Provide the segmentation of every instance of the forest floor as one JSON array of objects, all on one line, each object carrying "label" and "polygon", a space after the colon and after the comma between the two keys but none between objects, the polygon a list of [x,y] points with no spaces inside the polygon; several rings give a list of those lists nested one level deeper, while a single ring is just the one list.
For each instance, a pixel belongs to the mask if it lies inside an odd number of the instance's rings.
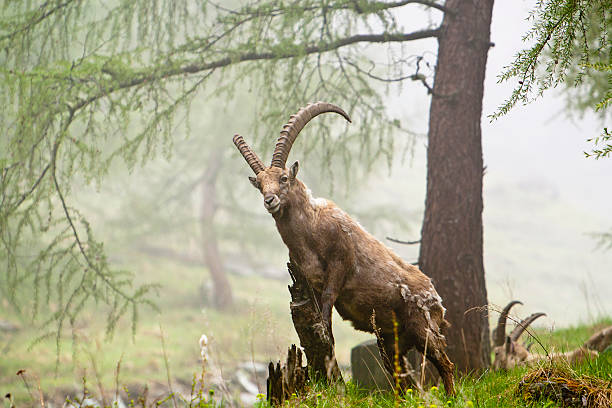
[{"label": "forest floor", "polygon": [[[206,277],[200,268],[189,268],[156,261],[139,263],[137,282],[161,282],[163,286],[155,300],[159,311],[144,307],[139,315],[136,332],[132,332],[131,323],[127,318],[120,321],[110,339],[105,334],[105,309],[92,305],[87,308],[71,330],[66,330],[59,339],[52,335],[34,343],[33,339],[45,334],[26,318],[20,317],[5,304],[0,306],[0,320],[13,322],[20,328],[15,332],[0,332],[0,393],[9,394],[17,407],[44,404],[46,408],[62,406],[67,396],[74,399],[83,398],[84,387],[98,401],[111,405],[115,395],[120,395],[125,404],[146,394],[149,402],[173,392],[187,399],[193,390],[194,379],[202,375],[199,339],[204,333],[209,341],[203,388],[207,394],[212,389],[215,403],[232,398],[236,406],[259,404],[254,394],[265,394],[266,364],[283,358],[289,345],[298,342],[290,318],[287,282],[252,276],[231,276],[236,306],[229,311],[217,311],[207,305],[205,285]],[[343,388],[315,385],[306,396],[295,397],[288,405],[321,407],[344,406],[463,406],[494,407],[515,406],[523,400],[516,388],[528,371],[523,368],[504,373],[488,372],[478,377],[465,377],[459,381],[457,398],[447,399],[442,391],[435,388],[423,394],[409,394],[397,398],[391,393],[368,394],[358,390],[350,382]],[[575,327],[556,330],[536,330],[538,338],[545,347],[561,351],[579,346],[598,328],[612,324],[611,317]],[[334,331],[338,361],[348,378],[350,348],[372,336],[357,332],[335,314]],[[589,375],[612,383],[612,355],[606,353],[598,359],[572,371],[576,376]],[[531,406],[558,406],[544,401]],[[170,398],[166,402],[172,407],[177,400]],[[11,407],[10,400],[5,397],[4,406]]]}]

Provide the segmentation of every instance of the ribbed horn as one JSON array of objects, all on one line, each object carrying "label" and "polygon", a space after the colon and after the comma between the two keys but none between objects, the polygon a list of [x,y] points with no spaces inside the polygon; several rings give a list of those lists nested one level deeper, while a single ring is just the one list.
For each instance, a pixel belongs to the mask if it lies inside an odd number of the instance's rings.
[{"label": "ribbed horn", "polygon": [[290,151],[295,140],[300,132],[310,120],[322,113],[333,112],[340,114],[349,122],[352,121],[346,112],[334,104],[322,102],[317,102],[308,105],[300,109],[296,114],[291,116],[289,122],[283,126],[276,144],[272,159],[271,166],[280,168],[284,168]]},{"label": "ribbed horn", "polygon": [[517,300],[513,300],[505,306],[500,315],[498,321],[497,327],[493,331],[492,335],[493,339],[494,347],[503,345],[505,340],[506,334],[505,336],[506,324],[507,318],[511,308],[517,304],[523,304],[522,302]]},{"label": "ribbed horn", "polygon": [[510,334],[510,339],[515,342],[516,342],[523,332],[538,318],[542,316],[546,316],[546,313],[534,313],[525,319],[524,319],[519,323],[517,325]]},{"label": "ribbed horn", "polygon": [[233,138],[233,142],[236,146],[249,165],[256,175],[265,169],[263,163],[251,148],[247,144],[244,140],[242,136],[236,134]]}]

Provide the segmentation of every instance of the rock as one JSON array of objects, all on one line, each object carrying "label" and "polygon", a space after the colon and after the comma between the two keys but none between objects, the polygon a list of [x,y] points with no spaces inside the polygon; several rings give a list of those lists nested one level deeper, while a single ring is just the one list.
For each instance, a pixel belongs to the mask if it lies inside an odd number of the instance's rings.
[{"label": "rock", "polygon": [[238,368],[246,371],[250,373],[258,375],[267,376],[268,368],[267,364],[259,362],[246,361],[248,362],[243,362],[238,364]]},{"label": "rock", "polygon": [[68,401],[64,404],[64,408],[85,408],[89,407],[93,408],[97,408],[101,407],[101,404],[96,400],[92,398],[87,398],[82,401],[74,401],[72,400]]},{"label": "rock", "polygon": [[240,393],[240,401],[244,407],[254,406],[254,405],[258,400],[256,395],[249,393]]},{"label": "rock", "polygon": [[351,353],[351,368],[353,381],[361,388],[372,390],[392,390],[393,379],[387,373],[384,367],[379,351],[376,340],[368,340],[352,348]]},{"label": "rock", "polygon": [[19,330],[20,328],[19,326],[12,323],[8,321],[2,320],[0,320],[0,331],[9,332],[14,332]]},{"label": "rock", "polygon": [[248,375],[243,370],[238,370],[234,375],[234,377],[243,390],[248,393],[256,396],[259,392],[258,386],[252,382]]},{"label": "rock", "polygon": [[111,406],[114,408],[127,408],[127,407],[123,400],[119,395],[117,398],[117,399],[114,400]]}]

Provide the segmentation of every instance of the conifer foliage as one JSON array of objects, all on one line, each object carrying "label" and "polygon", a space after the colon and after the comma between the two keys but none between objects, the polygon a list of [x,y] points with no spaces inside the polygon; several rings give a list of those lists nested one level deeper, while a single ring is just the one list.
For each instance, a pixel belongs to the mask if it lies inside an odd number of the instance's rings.
[{"label": "conifer foliage", "polygon": [[[414,31],[405,31],[393,10],[403,6],[424,7],[438,13],[445,10],[439,3],[424,0],[399,2],[331,0],[224,2],[181,0],[32,0],[20,2],[4,0],[0,20],[0,230],[0,295],[25,314],[47,325],[48,335],[60,336],[62,330],[74,324],[79,313],[88,302],[99,302],[108,311],[107,330],[110,335],[118,319],[129,311],[135,323],[139,304],[148,303],[152,286],[133,287],[131,273],[113,268],[90,223],[74,205],[75,185],[102,183],[114,161],[123,161],[130,170],[159,154],[170,155],[176,127],[189,128],[189,107],[194,97],[220,96],[231,97],[237,86],[257,91],[264,103],[256,107],[255,131],[269,130],[268,123],[276,126],[305,101],[328,99],[344,107],[362,123],[344,139],[356,144],[365,163],[391,156],[394,145],[389,132],[400,128],[399,123],[383,114],[382,94],[373,82],[392,83],[415,73],[422,82],[433,73],[424,71],[421,56],[409,56],[394,44],[438,36],[432,22]],[[323,120],[318,131],[329,162],[333,149],[347,161],[347,151],[330,140],[331,131]],[[369,57],[362,46],[387,47],[381,61]]]},{"label": "conifer foliage", "polygon": [[575,93],[569,107],[583,111],[587,106],[603,113],[609,105],[612,95],[611,62],[609,28],[612,17],[610,0],[548,0],[538,2],[528,18],[532,21],[531,29],[524,35],[523,40],[529,46],[517,53],[514,61],[498,76],[499,82],[515,81],[515,87],[509,99],[502,104],[491,118],[496,118],[506,113],[519,102],[526,103],[542,95],[544,91],[563,83],[572,86],[578,86],[579,93]]}]

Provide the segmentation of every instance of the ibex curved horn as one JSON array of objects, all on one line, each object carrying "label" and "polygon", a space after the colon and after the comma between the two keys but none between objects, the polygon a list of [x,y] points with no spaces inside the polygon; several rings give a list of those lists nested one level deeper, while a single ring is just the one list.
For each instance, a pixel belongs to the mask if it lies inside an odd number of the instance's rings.
[{"label": "ibex curved horn", "polygon": [[496,329],[494,329],[493,334],[493,338],[494,346],[500,346],[504,344],[505,339],[506,335],[505,336],[506,324],[507,318],[511,308],[517,304],[523,304],[522,302],[517,300],[513,300],[506,305],[502,311],[499,317],[498,322]]},{"label": "ibex curved horn", "polygon": [[524,331],[538,318],[542,316],[546,316],[546,313],[534,313],[525,319],[524,319],[519,323],[517,325],[512,331],[509,336],[512,341],[516,342]]},{"label": "ibex curved horn", "polygon": [[251,148],[247,144],[244,140],[242,136],[236,134],[233,138],[234,143],[240,152],[256,175],[265,169],[263,163]]},{"label": "ibex curved horn", "polygon": [[334,104],[322,102],[317,102],[309,104],[305,107],[300,109],[296,114],[291,116],[289,122],[283,126],[274,151],[272,159],[271,166],[281,168],[285,167],[286,161],[293,144],[299,133],[309,121],[320,114],[328,112],[334,112],[340,114],[349,122],[352,121],[346,112]]}]

